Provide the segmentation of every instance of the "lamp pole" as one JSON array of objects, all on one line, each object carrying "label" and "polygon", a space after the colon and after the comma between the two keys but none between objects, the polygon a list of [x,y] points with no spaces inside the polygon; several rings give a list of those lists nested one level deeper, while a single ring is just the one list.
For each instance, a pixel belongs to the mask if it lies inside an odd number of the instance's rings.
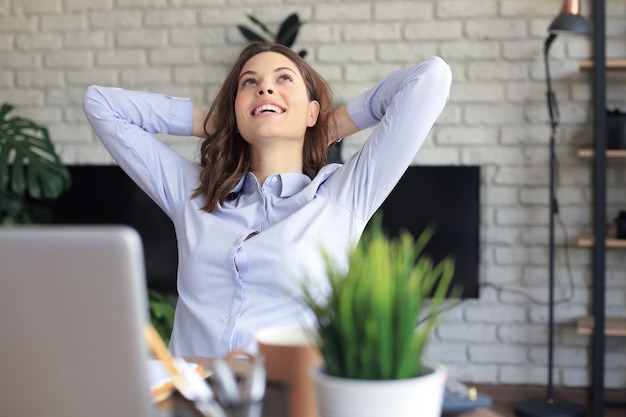
[{"label": "lamp pole", "polygon": [[580,0],[565,0],[560,14],[552,23],[549,28],[549,34],[544,45],[544,60],[546,75],[547,90],[546,97],[551,126],[551,131],[549,145],[549,270],[548,331],[548,370],[547,393],[546,398],[528,400],[517,403],[515,407],[516,415],[520,417],[585,417],[586,409],[583,405],[568,401],[555,399],[553,390],[554,344],[554,262],[555,242],[554,231],[555,217],[559,211],[556,196],[556,133],[560,120],[556,96],[552,88],[549,66],[549,50],[558,33],[588,34],[592,32],[585,19],[580,16]]}]

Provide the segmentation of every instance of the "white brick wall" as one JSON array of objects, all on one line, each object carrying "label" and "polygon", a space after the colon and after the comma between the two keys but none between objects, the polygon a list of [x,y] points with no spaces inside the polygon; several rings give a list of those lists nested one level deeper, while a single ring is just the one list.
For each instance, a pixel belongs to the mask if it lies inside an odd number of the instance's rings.
[{"label": "white brick wall", "polygon": [[[371,0],[15,0],[0,0],[0,101],[14,103],[17,112],[47,125],[66,163],[110,162],[110,158],[94,137],[79,107],[85,86],[96,83],[193,97],[196,102],[208,104],[243,42],[235,24],[249,24],[245,14],[254,14],[273,28],[292,11],[306,21],[296,46],[309,50],[307,58],[332,84],[343,103],[391,70],[436,54],[449,61],[455,78],[449,103],[415,162],[422,164],[478,164],[482,166],[481,203],[481,281],[522,291],[539,300],[547,299],[548,171],[548,121],[542,53],[547,26],[560,9],[561,0],[423,0],[382,2]],[[589,384],[589,338],[575,333],[575,318],[589,313],[592,294],[591,251],[574,247],[578,234],[591,231],[591,161],[578,159],[577,148],[591,145],[591,74],[578,72],[578,60],[591,57],[591,39],[562,36],[555,41],[551,53],[551,71],[561,110],[562,125],[558,134],[560,211],[568,237],[557,227],[556,279],[558,299],[568,296],[570,274],[576,290],[572,301],[556,306],[556,384],[581,387]],[[547,309],[518,295],[484,286],[480,299],[466,301],[447,313],[428,347],[428,357],[446,365],[453,375],[467,381],[489,383],[546,384]],[[626,317],[626,251],[609,249],[607,259],[607,313]],[[607,56],[626,58],[626,3],[622,0],[607,0]],[[608,338],[606,386],[626,388],[626,338]],[[623,161],[612,161],[608,173],[608,222],[626,207],[626,166]],[[622,73],[609,74],[608,105],[626,109],[626,76]],[[171,140],[176,149],[192,158],[196,153],[196,141]],[[366,132],[344,141],[346,156],[358,148]],[[591,0],[584,0],[583,15],[590,16]]]}]

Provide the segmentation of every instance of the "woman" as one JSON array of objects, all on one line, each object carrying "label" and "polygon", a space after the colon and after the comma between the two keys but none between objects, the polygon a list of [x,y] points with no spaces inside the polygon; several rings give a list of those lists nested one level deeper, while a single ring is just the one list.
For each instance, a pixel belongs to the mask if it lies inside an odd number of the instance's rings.
[{"label": "woman", "polygon": [[[395,71],[342,108],[332,111],[330,90],[321,77],[293,51],[280,45],[253,43],[244,48],[208,112],[193,108],[191,100],[150,93],[94,86],[88,87],[84,100],[84,110],[97,135],[120,166],[171,217],[176,229],[179,261],[177,286],[179,295],[170,347],[175,356],[222,356],[237,347],[255,351],[254,333],[266,326],[313,323],[300,298],[302,285],[323,282],[325,267],[320,253],[330,253],[340,265],[346,266],[348,250],[357,241],[374,212],[380,206],[410,164],[447,101],[451,79],[449,67],[437,56],[420,64]],[[371,126],[376,126],[361,150],[343,164],[324,165],[329,143]],[[183,157],[155,138],[154,133],[203,137],[200,165]]]}]

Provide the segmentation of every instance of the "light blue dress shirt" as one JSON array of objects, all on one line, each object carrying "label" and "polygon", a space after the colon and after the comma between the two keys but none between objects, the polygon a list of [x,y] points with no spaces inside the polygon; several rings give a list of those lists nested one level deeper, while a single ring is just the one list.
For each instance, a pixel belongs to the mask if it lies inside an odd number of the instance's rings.
[{"label": "light blue dress shirt", "polygon": [[223,204],[213,213],[202,212],[203,198],[189,198],[199,183],[200,165],[185,158],[154,137],[156,133],[184,136],[191,136],[193,103],[188,99],[108,87],[91,86],[86,90],[83,106],[88,119],[104,145],[121,167],[171,218],[176,230],[179,260],[177,286],[179,296],[170,348],[175,355],[206,356],[223,356],[237,347],[256,352],[255,333],[266,327],[280,325],[313,325],[311,314],[301,302],[302,285],[324,287],[325,267],[321,260],[322,249],[336,258],[339,265],[346,268],[348,250],[359,238],[370,218],[383,202],[411,163],[448,99],[451,81],[450,68],[441,58],[434,57],[417,65],[397,70],[348,103],[348,114],[360,129],[376,126],[360,151],[343,164],[328,164],[312,179],[303,174],[285,173],[270,176],[260,185],[253,174],[248,173],[235,188],[236,198]]}]

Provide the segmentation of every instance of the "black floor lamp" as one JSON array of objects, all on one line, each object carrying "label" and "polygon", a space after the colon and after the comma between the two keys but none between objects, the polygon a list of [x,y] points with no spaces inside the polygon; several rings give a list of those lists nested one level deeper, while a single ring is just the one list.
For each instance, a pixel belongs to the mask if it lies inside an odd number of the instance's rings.
[{"label": "black floor lamp", "polygon": [[547,88],[547,102],[551,125],[550,150],[550,171],[549,175],[550,191],[549,252],[549,301],[548,305],[549,311],[548,323],[549,327],[548,340],[548,370],[547,393],[546,398],[528,400],[516,404],[515,408],[516,414],[521,417],[582,417],[586,415],[586,408],[580,404],[563,400],[555,400],[553,392],[554,323],[554,219],[558,211],[555,188],[556,153],[555,148],[556,131],[559,124],[559,112],[555,94],[552,89],[549,67],[549,49],[552,43],[559,34],[582,34],[587,35],[591,34],[591,29],[587,21],[580,14],[580,0],[564,0],[561,12],[548,28],[549,35],[544,44],[544,54]]}]

